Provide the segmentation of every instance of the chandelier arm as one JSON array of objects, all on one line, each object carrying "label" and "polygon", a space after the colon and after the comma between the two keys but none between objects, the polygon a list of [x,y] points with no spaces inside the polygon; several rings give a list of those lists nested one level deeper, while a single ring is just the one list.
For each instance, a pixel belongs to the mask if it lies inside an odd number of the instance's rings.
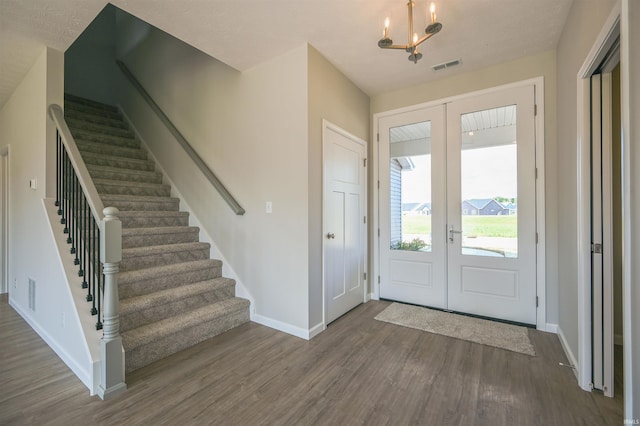
[{"label": "chandelier arm", "polygon": [[416,42],[413,46],[417,46],[416,47],[434,35],[435,35],[435,33],[431,33],[425,35]]},{"label": "chandelier arm", "polygon": [[387,49],[393,49],[406,50],[406,51],[413,48],[415,46],[409,45],[391,45],[387,46],[379,46],[380,48]]}]

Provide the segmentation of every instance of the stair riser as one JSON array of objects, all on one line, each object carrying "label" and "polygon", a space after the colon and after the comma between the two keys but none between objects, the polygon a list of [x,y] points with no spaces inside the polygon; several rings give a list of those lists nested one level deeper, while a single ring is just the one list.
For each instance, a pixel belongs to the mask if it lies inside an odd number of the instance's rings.
[{"label": "stair riser", "polygon": [[83,107],[98,109],[104,111],[109,111],[116,112],[119,110],[115,106],[101,102],[73,95],[69,93],[65,93],[64,98],[65,105],[73,105]]},{"label": "stair riser", "polygon": [[141,247],[158,245],[162,245],[197,242],[199,241],[199,231],[186,231],[184,232],[156,234],[130,235],[122,237],[122,249]]},{"label": "stair riser", "polygon": [[179,207],[179,200],[171,200],[169,199],[164,201],[139,201],[117,200],[112,200],[107,202],[103,200],[104,205],[115,207],[122,211],[178,211]]},{"label": "stair riser", "polygon": [[155,171],[155,164],[149,161],[131,160],[124,157],[105,157],[98,154],[90,154],[86,153],[83,157],[86,164],[90,164],[118,168],[136,170]]},{"label": "stair riser", "polygon": [[120,281],[119,286],[119,294],[121,299],[138,296],[172,288],[182,285],[200,282],[221,277],[222,267],[212,267],[194,270],[178,274],[166,275],[143,279],[138,281],[124,282]]},{"label": "stair riser", "polygon": [[134,138],[135,136],[133,132],[127,128],[124,129],[119,127],[112,127],[90,122],[74,120],[69,118],[68,123],[70,127],[80,131],[93,133],[101,135],[106,135],[127,138]]},{"label": "stair riser", "polygon": [[78,148],[82,154],[87,153],[103,154],[108,155],[124,157],[132,159],[147,160],[147,154],[144,150],[137,148],[131,148],[115,146],[101,143],[81,141],[77,141]]},{"label": "stair riser", "polygon": [[139,173],[129,172],[125,169],[120,169],[120,172],[112,170],[100,170],[95,168],[95,165],[87,165],[90,174],[93,179],[118,180],[125,182],[134,182],[149,183],[162,184],[162,174],[155,172]]},{"label": "stair riser", "polygon": [[77,109],[65,107],[65,119],[71,121],[81,121],[101,125],[126,129],[128,128],[128,124],[124,121],[122,119],[119,113],[114,113],[115,115],[110,114],[106,115],[98,114]]},{"label": "stair riser", "polygon": [[133,328],[138,327],[189,311],[235,296],[235,292],[234,285],[230,285],[223,288],[213,290],[188,297],[165,304],[137,311],[130,314],[120,316],[120,332],[124,332]]},{"label": "stair riser", "polygon": [[125,348],[126,372],[130,372],[140,368],[153,362],[166,357],[231,329],[249,321],[249,317],[248,308],[243,310],[229,313],[224,317],[202,323],[189,329],[183,330],[179,333],[173,334],[157,340],[148,345],[141,346],[130,350],[126,350],[126,343]]},{"label": "stair riser", "polygon": [[189,222],[188,216],[179,216],[153,217],[120,217],[123,229],[130,228],[158,227],[169,226],[188,226]]},{"label": "stair riser", "polygon": [[72,133],[73,137],[77,140],[106,144],[114,146],[118,146],[134,148],[139,148],[140,146],[139,141],[133,138],[125,138],[106,135],[93,133],[94,132],[84,132],[86,131],[72,129]]},{"label": "stair riser", "polygon": [[127,195],[142,196],[157,196],[166,197],[170,196],[170,187],[153,187],[137,186],[134,184],[129,185],[125,183],[121,184],[115,184],[95,183],[95,187],[99,194]]},{"label": "stair riser", "polygon": [[120,112],[116,109],[111,110],[96,108],[90,106],[84,105],[80,105],[75,103],[71,103],[65,102],[65,116],[69,115],[70,116],[76,115],[77,116],[89,116],[101,118],[106,118],[116,120],[122,120]]},{"label": "stair riser", "polygon": [[123,253],[123,258],[120,264],[120,271],[124,272],[154,267],[159,266],[200,260],[209,259],[209,249],[188,250],[177,252],[161,253],[131,257],[126,257],[126,253]]}]

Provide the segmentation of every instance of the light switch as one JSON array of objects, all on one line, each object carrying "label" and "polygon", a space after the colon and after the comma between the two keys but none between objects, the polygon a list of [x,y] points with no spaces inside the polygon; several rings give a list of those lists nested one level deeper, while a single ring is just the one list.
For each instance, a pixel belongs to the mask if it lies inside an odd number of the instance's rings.
[{"label": "light switch", "polygon": [[270,214],[271,212],[272,214],[272,203],[271,201],[267,201],[266,204],[266,213]]},{"label": "light switch", "polygon": [[35,178],[31,178],[29,182],[29,186],[32,190],[36,190],[37,188],[37,179]]}]

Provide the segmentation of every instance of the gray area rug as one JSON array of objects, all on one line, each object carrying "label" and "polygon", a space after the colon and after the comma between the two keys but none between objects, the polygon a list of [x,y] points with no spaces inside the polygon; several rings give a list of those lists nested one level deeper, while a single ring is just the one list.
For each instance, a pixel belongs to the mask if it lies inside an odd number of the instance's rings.
[{"label": "gray area rug", "polygon": [[375,317],[376,320],[456,338],[495,347],[501,348],[528,355],[535,356],[535,350],[529,339],[527,328],[519,326],[481,319],[434,310],[422,307],[398,303],[393,303]]}]

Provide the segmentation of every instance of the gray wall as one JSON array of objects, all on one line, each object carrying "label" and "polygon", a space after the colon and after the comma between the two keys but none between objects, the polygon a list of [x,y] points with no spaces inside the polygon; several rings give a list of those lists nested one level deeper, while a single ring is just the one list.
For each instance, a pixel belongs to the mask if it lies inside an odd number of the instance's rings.
[{"label": "gray wall", "polygon": [[116,8],[111,5],[107,5],[65,53],[65,92],[113,105],[116,103],[116,78],[117,69],[115,64],[116,54],[115,42],[116,38],[115,27]]}]

